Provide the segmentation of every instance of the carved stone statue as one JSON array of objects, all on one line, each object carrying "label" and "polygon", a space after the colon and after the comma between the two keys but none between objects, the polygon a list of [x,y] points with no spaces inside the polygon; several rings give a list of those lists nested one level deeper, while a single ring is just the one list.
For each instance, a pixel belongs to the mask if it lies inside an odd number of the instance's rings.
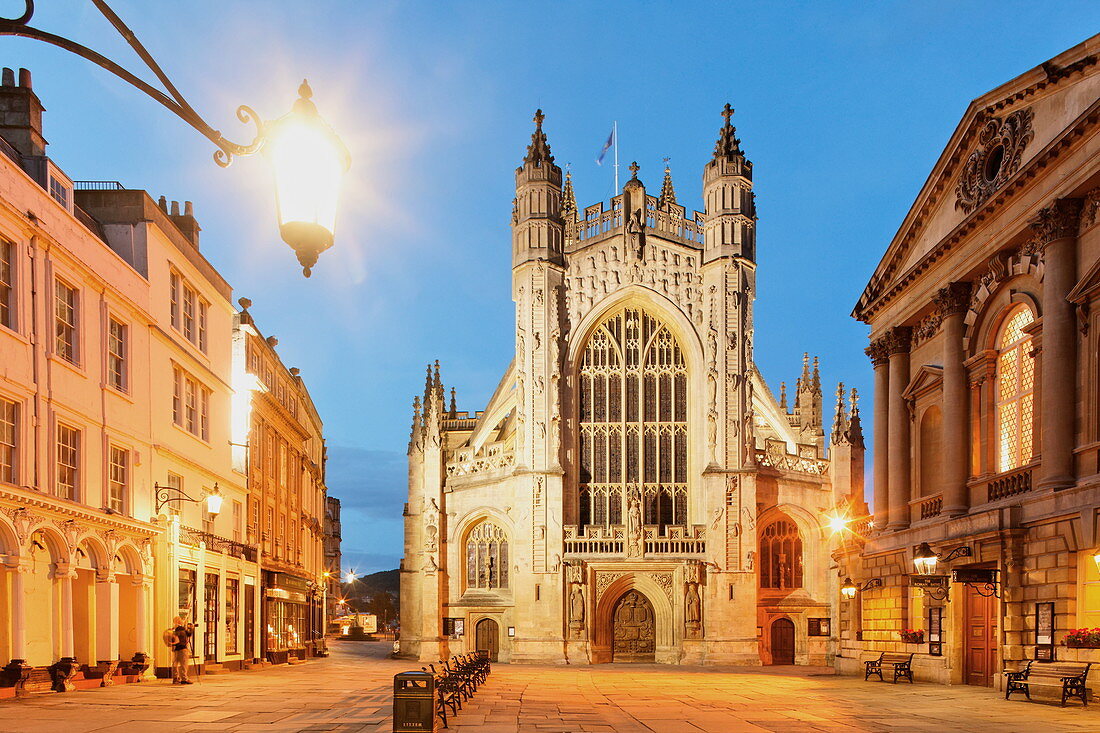
[{"label": "carved stone statue", "polygon": [[570,596],[570,623],[582,624],[584,620],[584,597],[579,585],[573,584]]},{"label": "carved stone statue", "polygon": [[686,597],[686,619],[689,624],[698,624],[701,620],[701,603],[696,583],[688,583]]},{"label": "carved stone statue", "polygon": [[628,509],[627,540],[630,545],[636,547],[640,547],[642,536],[642,522],[640,502],[636,493],[632,493],[629,500]]}]

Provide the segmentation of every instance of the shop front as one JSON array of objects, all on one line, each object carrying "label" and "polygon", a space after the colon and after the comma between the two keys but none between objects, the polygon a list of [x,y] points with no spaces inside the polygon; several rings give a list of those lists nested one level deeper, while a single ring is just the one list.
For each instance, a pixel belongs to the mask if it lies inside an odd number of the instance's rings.
[{"label": "shop front", "polygon": [[264,655],[268,662],[279,664],[315,655],[315,602],[308,580],[283,572],[264,571]]}]

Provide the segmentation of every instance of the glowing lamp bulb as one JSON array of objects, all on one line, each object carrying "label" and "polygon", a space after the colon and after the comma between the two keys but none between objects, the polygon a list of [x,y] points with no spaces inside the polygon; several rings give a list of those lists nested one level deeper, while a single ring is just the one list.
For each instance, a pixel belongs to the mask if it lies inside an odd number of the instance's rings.
[{"label": "glowing lamp bulb", "polygon": [[214,488],[206,497],[206,506],[208,513],[214,516],[218,515],[220,513],[223,501],[223,497],[220,493],[219,487],[215,484]]},{"label": "glowing lamp bulb", "polygon": [[281,237],[296,253],[305,274],[308,278],[319,254],[333,245],[337,205],[343,177],[350,166],[350,156],[342,141],[320,116],[311,98],[313,93],[308,83],[304,80],[299,89],[299,97],[288,114],[267,126],[264,149],[273,167],[276,187],[276,204]]},{"label": "glowing lamp bulb", "polygon": [[837,515],[829,518],[828,525],[832,533],[835,534],[840,533],[846,530],[850,521],[847,517]]},{"label": "glowing lamp bulb", "polygon": [[934,573],[939,559],[937,554],[932,550],[927,542],[922,542],[914,553],[913,561],[916,569],[919,574],[928,575]]},{"label": "glowing lamp bulb", "polygon": [[848,599],[854,598],[857,592],[857,588],[851,578],[847,577],[841,587],[841,592],[844,597]]}]

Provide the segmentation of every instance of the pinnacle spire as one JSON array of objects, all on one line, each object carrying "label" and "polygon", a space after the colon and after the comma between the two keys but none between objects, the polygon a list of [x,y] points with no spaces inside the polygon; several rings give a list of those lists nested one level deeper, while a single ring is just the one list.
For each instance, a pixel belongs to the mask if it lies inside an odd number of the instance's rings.
[{"label": "pinnacle spire", "polygon": [[724,108],[722,114],[724,121],[714,152],[714,159],[724,158],[728,160],[744,156],[739,146],[740,141],[736,136],[736,130],[731,122],[734,111],[731,105],[727,103]]},{"label": "pinnacle spire", "polygon": [[865,447],[858,407],[858,396],[857,389],[852,388],[850,398],[850,414],[848,432],[849,441],[853,446],[861,449]]},{"label": "pinnacle spire", "polygon": [[803,359],[803,367],[800,379],[800,389],[808,389],[810,386],[810,381],[811,377],[809,365],[809,357],[808,352],[804,352]]},{"label": "pinnacle spire", "polygon": [[569,220],[576,217],[577,211],[577,204],[574,190],[571,178],[571,172],[567,167],[565,181],[562,196],[563,196],[562,211],[564,219]]},{"label": "pinnacle spire", "polygon": [[658,207],[666,207],[676,204],[676,197],[672,180],[668,156],[664,160],[665,164],[663,184],[658,201]]},{"label": "pinnacle spire", "polygon": [[844,385],[841,381],[836,388],[836,403],[833,421],[832,442],[837,443],[841,442],[846,436],[848,429],[848,414],[845,407],[844,396]]},{"label": "pinnacle spire", "polygon": [[533,119],[536,125],[523,162],[524,166],[542,167],[544,165],[553,165],[554,158],[551,153],[547,138],[542,128],[542,124],[545,117],[541,109],[537,109]]},{"label": "pinnacle spire", "polygon": [[780,390],[780,408],[786,413],[788,409],[787,390],[786,383],[781,381]]},{"label": "pinnacle spire", "polygon": [[813,389],[817,392],[821,392],[821,384],[819,366],[819,359],[816,355],[813,360],[813,366],[812,381]]},{"label": "pinnacle spire", "polygon": [[449,410],[451,419],[454,419],[457,415],[456,395],[456,391],[455,387],[452,387],[451,390],[450,408]]}]

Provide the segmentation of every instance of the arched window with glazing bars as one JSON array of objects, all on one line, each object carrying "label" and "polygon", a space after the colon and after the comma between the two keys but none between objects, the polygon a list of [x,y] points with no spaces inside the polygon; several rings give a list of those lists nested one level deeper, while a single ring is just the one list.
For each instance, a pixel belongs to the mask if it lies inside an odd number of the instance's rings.
[{"label": "arched window with glazing bars", "polygon": [[606,526],[623,524],[631,494],[640,498],[644,525],[657,525],[660,536],[667,534],[667,527],[687,524],[688,427],[687,408],[687,369],[681,347],[669,329],[661,321],[639,308],[626,308],[609,316],[593,331],[582,353],[579,378],[578,524]]},{"label": "arched window with glazing bars", "polygon": [[467,536],[465,547],[466,567],[466,586],[470,589],[505,589],[509,588],[508,557],[509,546],[507,535],[499,526],[489,521],[482,521]]},{"label": "arched window with glazing bars", "polygon": [[1034,322],[1033,312],[1025,305],[1019,305],[1009,313],[1003,325],[997,343],[998,353],[996,378],[997,468],[1002,472],[1021,467],[1031,461],[1033,448],[1035,361],[1031,336],[1025,329]]},{"label": "arched window with glazing bars", "polygon": [[784,589],[803,588],[803,550],[801,537],[794,522],[787,519],[781,519],[769,523],[760,533],[760,551],[759,555],[760,583],[761,588]]}]

